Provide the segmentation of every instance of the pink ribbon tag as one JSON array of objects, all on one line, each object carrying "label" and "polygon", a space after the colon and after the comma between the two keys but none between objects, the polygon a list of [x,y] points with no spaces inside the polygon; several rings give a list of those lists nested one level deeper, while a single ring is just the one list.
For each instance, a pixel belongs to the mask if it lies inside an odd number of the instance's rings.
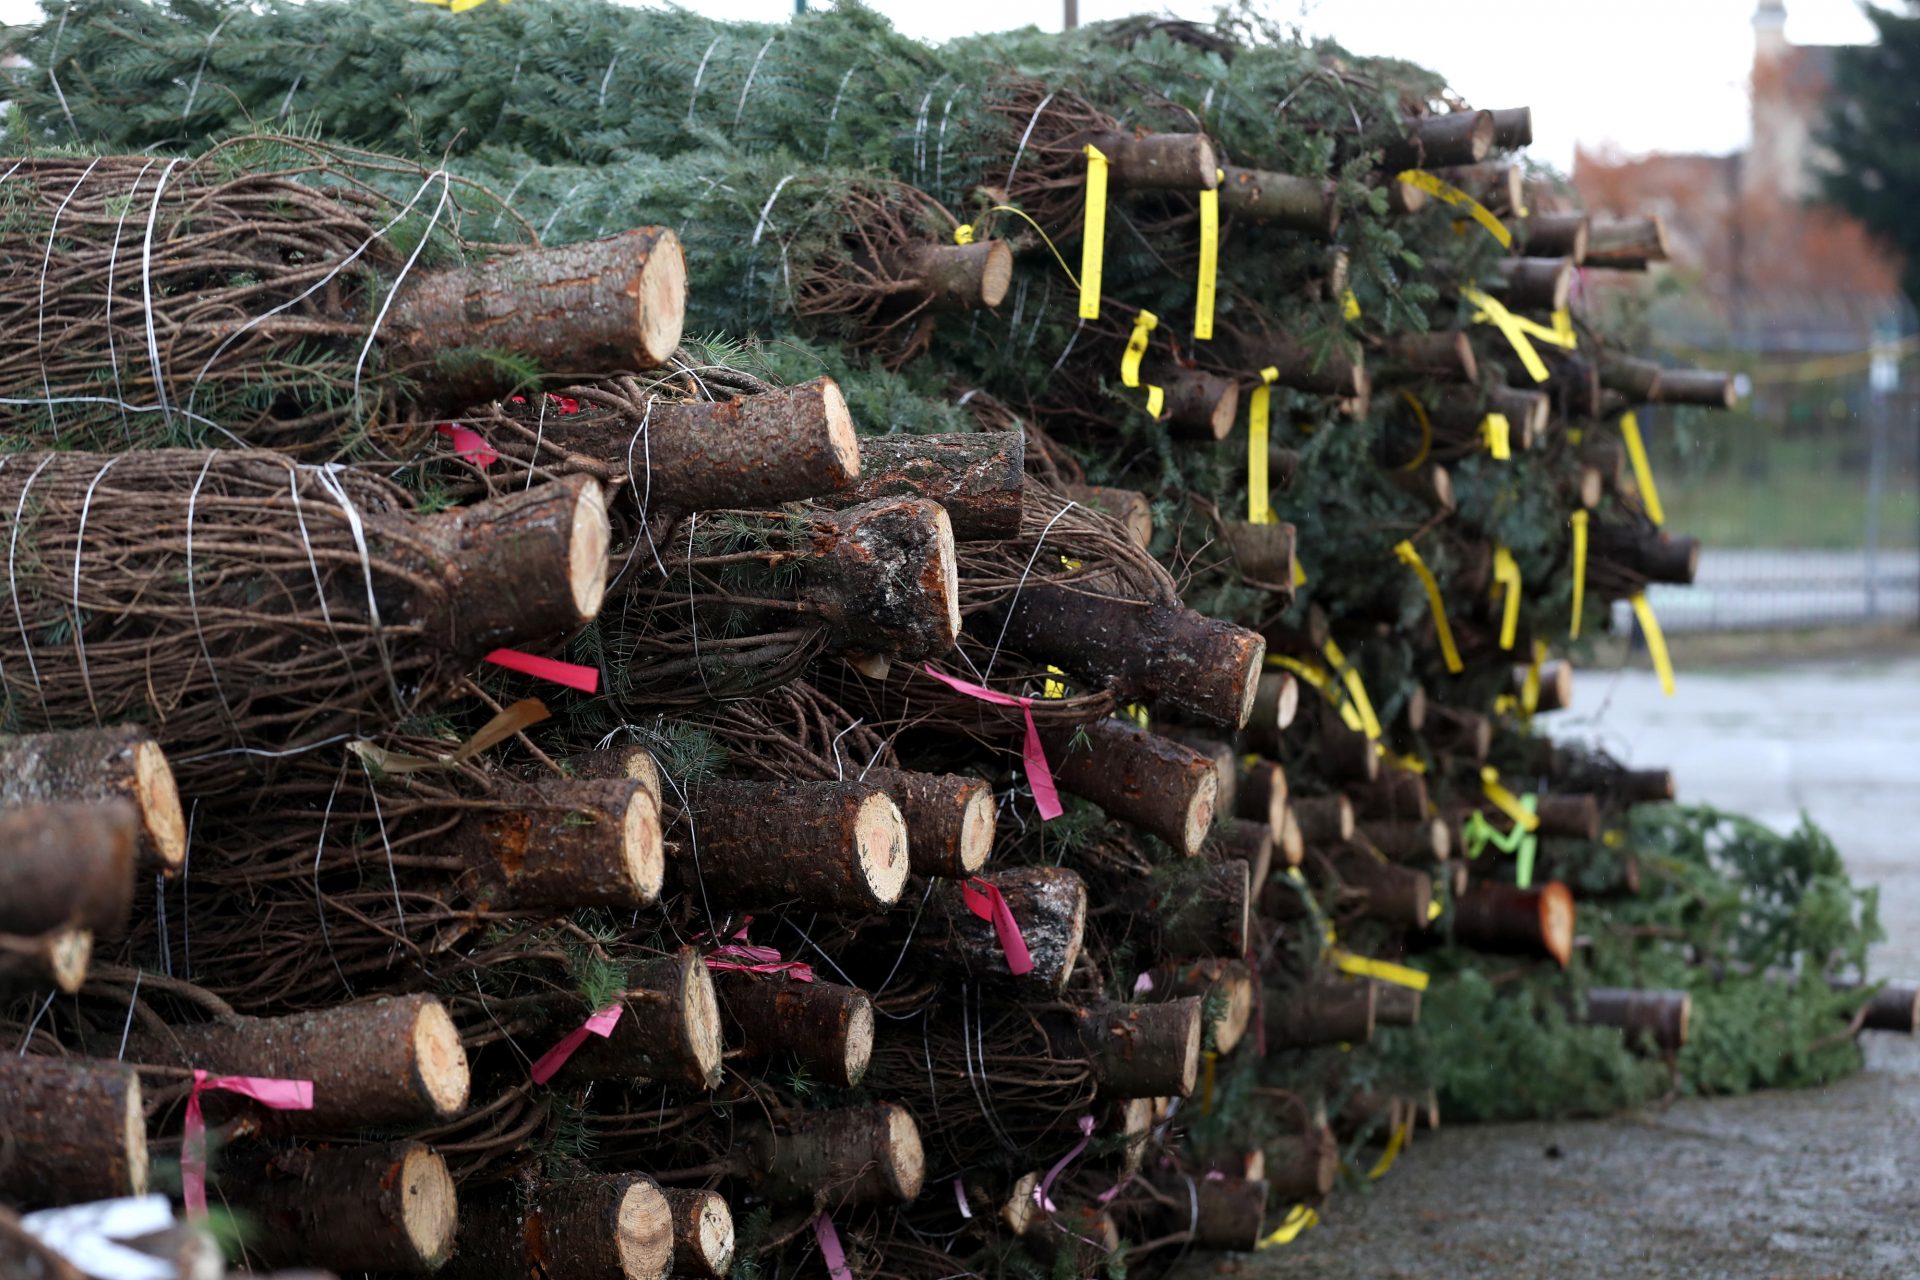
[{"label": "pink ribbon tag", "polygon": [[959,692],[994,705],[1017,706],[1023,710],[1025,733],[1022,750],[1023,762],[1040,816],[1044,821],[1058,818],[1063,812],[1054,778],[1044,752],[1031,710],[1033,699],[1005,694],[940,673],[927,664],[922,664],[925,673]]},{"label": "pink ribbon tag", "polygon": [[435,427],[436,432],[449,438],[457,456],[474,464],[484,470],[497,461],[500,455],[479,433],[458,423],[443,423]]},{"label": "pink ribbon tag", "polygon": [[[810,964],[802,961],[783,961],[778,949],[745,944],[732,944],[715,949],[704,957],[707,968],[717,971],[734,971],[761,974],[787,973],[793,981],[809,983],[814,982],[814,975]],[[744,927],[735,937],[743,936]]]},{"label": "pink ribbon tag", "polygon": [[1034,1191],[1035,1203],[1049,1214],[1057,1212],[1057,1206],[1050,1200],[1050,1189],[1057,1177],[1076,1159],[1084,1152],[1090,1143],[1095,1124],[1094,1118],[1089,1114],[1079,1118],[1077,1124],[1082,1138],[1057,1161]]},{"label": "pink ribbon tag", "polygon": [[1105,1205],[1109,1203],[1127,1186],[1133,1181],[1135,1175],[1130,1174],[1096,1197],[1098,1203]]},{"label": "pink ribbon tag", "polygon": [[1142,971],[1137,977],[1133,987],[1133,993],[1136,998],[1151,991],[1156,987],[1151,973]]},{"label": "pink ribbon tag", "polygon": [[962,1180],[957,1176],[953,1181],[953,1186],[959,1210],[963,1218],[970,1220],[973,1216],[968,1199],[965,1192]]},{"label": "pink ribbon tag", "polygon": [[611,1035],[623,1012],[625,1006],[617,1001],[591,1015],[584,1023],[566,1036],[533,1063],[529,1074],[536,1084],[546,1084],[584,1043],[589,1035],[605,1038]]},{"label": "pink ribbon tag", "polygon": [[597,693],[600,672],[596,668],[528,654],[515,650],[501,648],[493,650],[485,656],[485,660],[501,667],[572,688],[590,694]]},{"label": "pink ribbon tag", "polygon": [[822,1209],[814,1219],[815,1235],[832,1280],[852,1280],[839,1237],[828,1213]]},{"label": "pink ribbon tag", "polygon": [[1034,968],[1032,957],[1019,927],[1001,891],[994,885],[982,879],[975,878],[962,882],[963,902],[976,917],[991,922],[1007,960],[1009,972],[1016,976],[1027,974]]},{"label": "pink ribbon tag", "polygon": [[199,1096],[203,1090],[218,1090],[245,1096],[275,1110],[312,1110],[314,1085],[311,1080],[241,1076],[213,1076],[204,1070],[195,1069],[185,1112],[181,1153],[183,1200],[189,1218],[206,1217],[208,1210],[206,1191],[207,1162],[204,1119]]}]

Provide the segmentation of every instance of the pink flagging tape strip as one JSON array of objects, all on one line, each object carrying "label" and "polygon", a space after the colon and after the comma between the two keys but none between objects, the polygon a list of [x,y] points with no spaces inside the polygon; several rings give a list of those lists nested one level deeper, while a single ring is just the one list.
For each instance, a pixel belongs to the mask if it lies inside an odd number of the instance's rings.
[{"label": "pink flagging tape strip", "polygon": [[847,1265],[844,1250],[833,1223],[828,1213],[824,1209],[815,1216],[814,1228],[817,1241],[832,1280],[852,1280],[852,1275]]},{"label": "pink flagging tape strip", "polygon": [[478,432],[458,423],[442,423],[435,428],[437,433],[449,438],[456,455],[484,470],[498,460],[500,455]]},{"label": "pink flagging tape strip", "polygon": [[1025,728],[1022,755],[1039,814],[1044,821],[1060,817],[1063,811],[1054,779],[1043,749],[1031,709],[1033,699],[1006,694],[938,672],[929,665],[922,664],[925,673],[961,693],[995,705],[1018,706],[1023,710]]},{"label": "pink flagging tape strip", "polygon": [[1057,1207],[1050,1199],[1051,1186],[1060,1174],[1088,1148],[1095,1124],[1092,1115],[1082,1115],[1077,1122],[1082,1137],[1079,1142],[1065,1153],[1050,1170],[1034,1192],[1035,1203],[1049,1213],[1057,1212]]},{"label": "pink flagging tape strip", "polygon": [[193,1073],[193,1084],[188,1097],[183,1129],[181,1164],[184,1203],[189,1218],[204,1218],[208,1211],[206,1191],[207,1162],[205,1124],[200,1101],[200,1094],[206,1090],[218,1090],[248,1097],[275,1110],[312,1110],[314,1087],[311,1080],[267,1077],[215,1076],[197,1068]]},{"label": "pink flagging tape strip", "polygon": [[1029,973],[1033,968],[1033,960],[1023,935],[1001,891],[994,885],[982,879],[976,878],[962,882],[963,902],[975,916],[992,924],[1007,960],[1009,972],[1017,976]]},{"label": "pink flagging tape strip", "polygon": [[530,1076],[536,1084],[546,1084],[585,1042],[589,1035],[605,1038],[611,1035],[624,1010],[624,1004],[615,1002],[589,1016],[581,1026],[572,1031],[533,1063],[530,1069]]},{"label": "pink flagging tape strip", "polygon": [[597,693],[600,673],[596,668],[528,654],[516,650],[494,649],[485,656],[485,661],[501,667],[572,688],[590,694]]}]

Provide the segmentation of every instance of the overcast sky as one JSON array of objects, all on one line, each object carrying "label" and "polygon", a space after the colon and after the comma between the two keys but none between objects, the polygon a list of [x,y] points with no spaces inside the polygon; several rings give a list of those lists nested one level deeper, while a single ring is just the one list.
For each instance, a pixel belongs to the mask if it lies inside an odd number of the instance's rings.
[{"label": "overcast sky", "polygon": [[[1401,56],[1444,73],[1468,100],[1481,107],[1531,106],[1534,110],[1536,158],[1569,168],[1575,143],[1612,144],[1633,153],[1657,150],[1726,152],[1743,146],[1747,129],[1746,81],[1752,50],[1750,20],[1756,0],[1612,0],[1605,4],[1576,4],[1568,0],[1262,0],[1269,12],[1314,34],[1332,36],[1357,53]],[[1058,29],[1061,0],[870,0],[910,35],[932,40],[1032,23]],[[1788,39],[1803,44],[1860,42],[1873,33],[1854,0],[1788,0]],[[696,11],[734,19],[778,20],[792,12],[793,0],[685,0]],[[1080,0],[1081,21],[1094,21],[1154,8],[1152,0]],[[37,14],[36,0],[0,0],[0,21],[32,21]],[[1214,13],[1212,0],[1170,0],[1170,11],[1205,20]]]}]

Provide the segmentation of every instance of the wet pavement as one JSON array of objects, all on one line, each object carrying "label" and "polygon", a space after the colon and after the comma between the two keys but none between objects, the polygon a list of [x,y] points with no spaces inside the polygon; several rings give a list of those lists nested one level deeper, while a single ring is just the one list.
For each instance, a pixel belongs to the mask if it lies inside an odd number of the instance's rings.
[{"label": "wet pavement", "polygon": [[[1213,1260],[1189,1269],[1189,1276],[1313,1277],[1317,1280],[1465,1280],[1482,1277],[1551,1277],[1557,1280],[1906,1280],[1920,1277],[1920,1042],[1870,1036],[1866,1071],[1824,1089],[1685,1101],[1605,1121],[1446,1127],[1421,1137],[1380,1184],[1335,1196],[1321,1226],[1288,1245],[1248,1258]],[[1778,825],[1793,823],[1802,807],[1832,833],[1856,879],[1880,885],[1887,940],[1874,955],[1875,973],[1920,978],[1920,659],[1911,656],[1710,673],[1681,671],[1677,697],[1664,700],[1648,673],[1579,673],[1575,709],[1558,717],[1554,733],[1591,738],[1638,766],[1671,765],[1685,800],[1710,803]]]}]

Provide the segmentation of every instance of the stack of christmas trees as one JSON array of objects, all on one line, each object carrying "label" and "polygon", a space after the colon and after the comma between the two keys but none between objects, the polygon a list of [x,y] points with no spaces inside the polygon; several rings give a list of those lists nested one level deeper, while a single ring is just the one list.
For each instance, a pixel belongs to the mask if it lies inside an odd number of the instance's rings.
[{"label": "stack of christmas trees", "polygon": [[[1421,69],[1304,44],[1254,22],[1138,22],[920,46],[853,6],[764,27],[573,0],[451,10],[380,0],[250,7],[86,0],[16,33],[0,244],[0,507],[9,513],[0,649],[6,1018],[24,1052],[0,1067],[0,1108],[16,1146],[0,1194],[23,1205],[135,1193],[154,1182],[235,1216],[247,1262],[457,1275],[705,1277],[824,1265],[832,1275],[1085,1274],[1292,1239],[1343,1175],[1381,1174],[1439,1102],[1472,1113],[1628,1105],[1671,1077],[1708,1089],[1827,1077],[1853,1062],[1852,1030],[1913,1017],[1856,987],[1873,916],[1816,833],[1788,840],[1669,809],[1673,779],[1536,735],[1616,601],[1628,601],[1670,680],[1644,585],[1691,579],[1698,545],[1664,532],[1636,415],[1645,405],[1727,405],[1727,377],[1660,366],[1577,296],[1588,271],[1638,271],[1665,255],[1658,221],[1594,222],[1517,164],[1529,113],[1470,109]],[[1711,1015],[1719,1059],[1687,1058],[1690,1020]]]}]

